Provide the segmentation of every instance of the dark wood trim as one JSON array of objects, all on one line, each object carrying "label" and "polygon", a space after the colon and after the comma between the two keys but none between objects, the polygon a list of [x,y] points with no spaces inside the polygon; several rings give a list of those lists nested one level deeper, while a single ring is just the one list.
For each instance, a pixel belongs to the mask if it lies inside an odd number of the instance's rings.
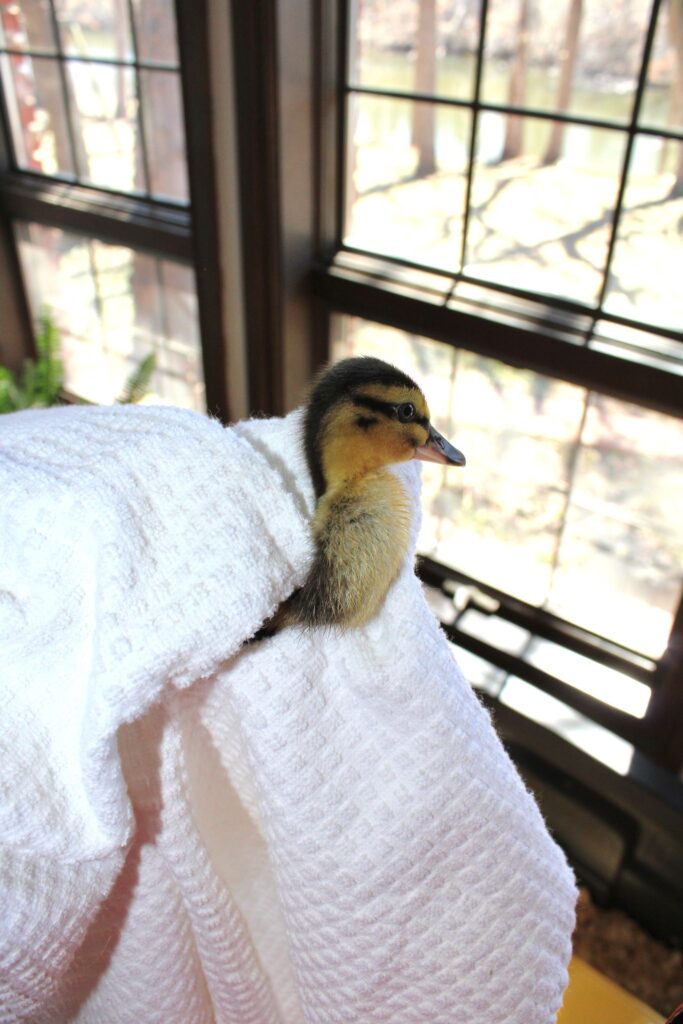
[{"label": "dark wood trim", "polygon": [[314,132],[315,216],[315,253],[320,260],[330,259],[340,242],[340,211],[338,207],[338,188],[339,160],[344,146],[339,134],[343,121],[343,92],[340,86],[340,36],[342,32],[340,6],[337,0],[322,0],[314,6],[314,29],[313,51],[316,58],[314,62],[314,117],[316,128]]},{"label": "dark wood trim", "polygon": [[206,0],[175,0],[181,78],[185,116],[186,149],[192,212],[191,244],[194,263],[208,412],[226,422],[230,420],[226,374],[227,353],[223,327],[222,282],[220,267],[218,227],[216,213],[218,207],[212,124],[212,103],[209,58],[208,14]]},{"label": "dark wood trim", "polygon": [[314,133],[315,155],[315,257],[322,262],[331,260],[342,244],[344,213],[345,206],[347,121],[346,110],[346,69],[349,57],[349,7],[355,0],[319,0],[314,6],[314,33],[313,40],[315,105],[314,109],[315,127]]},{"label": "dark wood trim", "polygon": [[278,105],[280,166],[281,266],[282,396],[284,411],[300,403],[312,369],[311,353],[312,318],[308,274],[315,252],[315,115],[316,97],[314,69],[316,61],[314,46],[315,31],[314,6],[309,0],[279,0],[277,27],[278,62]]},{"label": "dark wood trim", "polygon": [[683,769],[683,599],[682,597],[675,617],[666,651],[660,660],[656,675],[657,687],[653,694],[646,715],[646,720],[653,734],[657,739],[656,760],[676,773]]},{"label": "dark wood trim", "polygon": [[311,315],[312,319],[311,342],[311,351],[312,371],[317,371],[330,360],[330,342],[332,327],[332,315],[329,305],[313,294],[311,300]]},{"label": "dark wood trim", "polygon": [[[496,608],[495,615],[527,630],[535,636],[541,637],[627,675],[651,687],[656,683],[654,677],[657,664],[655,659],[650,658],[558,616],[545,608],[533,605],[450,566],[444,565],[425,555],[418,557],[416,569],[418,576],[429,586],[439,590],[446,596],[452,595],[454,584],[461,584],[492,599]],[[479,608],[476,594],[469,599],[468,605],[485,613],[491,613],[483,607]]]},{"label": "dark wood trim", "polygon": [[[510,365],[530,370],[677,417],[683,417],[683,388],[680,375],[598,351],[559,336],[561,327],[551,331],[540,319],[536,326],[507,314],[498,317],[492,305],[485,315],[411,294],[397,287],[390,287],[360,274],[353,274],[327,267],[318,267],[312,273],[312,285],[317,295],[328,302],[333,310],[369,319],[503,361]],[[569,334],[569,327],[564,327],[561,334]]]},{"label": "dark wood trim", "polygon": [[25,359],[36,356],[35,344],[31,315],[16,248],[10,219],[0,210],[0,310],[2,310],[2,332],[0,336],[0,364],[16,372],[20,371]]},{"label": "dark wood trim", "polygon": [[160,255],[187,261],[192,260],[191,219],[188,209],[105,192],[84,186],[67,184],[48,178],[23,172],[10,172],[0,176],[0,209],[7,217],[44,224],[96,237],[105,241],[137,248]]},{"label": "dark wood trim", "polygon": [[2,313],[2,331],[0,337],[0,364],[15,372],[20,371],[25,359],[36,355],[30,310],[13,233],[11,213],[3,206],[2,181],[11,174],[14,160],[9,117],[5,101],[4,89],[0,81],[0,309]]},{"label": "dark wood trim", "polygon": [[284,412],[283,381],[283,320],[282,233],[280,199],[280,157],[277,12],[277,0],[231,0],[241,212],[245,312],[250,408],[254,411],[277,415]]},{"label": "dark wood trim", "polygon": [[491,644],[459,629],[455,625],[441,624],[452,643],[471,652],[484,660],[501,668],[509,674],[518,676],[586,717],[648,753],[652,751],[650,730],[645,720],[636,718],[621,710],[613,707],[538,668],[534,665],[495,647]]}]

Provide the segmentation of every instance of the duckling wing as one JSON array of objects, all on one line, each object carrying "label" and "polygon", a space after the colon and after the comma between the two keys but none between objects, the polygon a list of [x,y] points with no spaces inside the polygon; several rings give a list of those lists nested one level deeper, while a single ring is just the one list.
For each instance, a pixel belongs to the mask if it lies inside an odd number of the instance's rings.
[{"label": "duckling wing", "polygon": [[307,625],[360,625],[372,618],[379,609],[390,585],[397,576],[405,557],[409,541],[411,517],[408,499],[399,480],[392,473],[382,473],[327,495],[319,502],[314,521],[314,531],[317,547],[313,565],[303,586],[290,603],[291,619]]}]

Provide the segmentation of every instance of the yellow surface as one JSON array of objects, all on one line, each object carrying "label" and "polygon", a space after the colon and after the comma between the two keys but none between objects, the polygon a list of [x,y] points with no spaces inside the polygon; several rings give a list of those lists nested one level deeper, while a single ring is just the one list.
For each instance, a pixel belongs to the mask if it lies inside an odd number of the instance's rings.
[{"label": "yellow surface", "polygon": [[569,967],[569,984],[565,993],[563,1006],[557,1018],[557,1024],[660,1024],[665,1020],[660,1015],[578,958],[574,956]]}]

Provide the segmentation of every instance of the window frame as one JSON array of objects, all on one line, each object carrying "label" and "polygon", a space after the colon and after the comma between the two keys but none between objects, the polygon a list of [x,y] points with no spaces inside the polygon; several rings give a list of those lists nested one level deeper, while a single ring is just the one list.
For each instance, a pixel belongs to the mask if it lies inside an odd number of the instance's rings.
[{"label": "window frame", "polygon": [[[444,101],[476,112],[492,109],[576,123],[617,128],[628,135],[599,301],[595,309],[576,303],[481,281],[461,272],[444,272],[402,259],[379,255],[345,244],[343,234],[347,156],[347,97],[354,92],[420,100],[432,99],[415,93],[354,87],[347,83],[350,29],[354,0],[323,0],[317,5],[313,49],[319,60],[315,66],[316,166],[316,258],[310,281],[318,316],[316,363],[328,358],[331,318],[335,313],[355,316],[426,337],[681,419],[683,415],[683,378],[650,360],[638,362],[632,353],[609,354],[586,345],[598,321],[640,327],[683,343],[683,333],[659,329],[601,311],[624,198],[631,155],[637,134],[654,134],[683,141],[683,131],[645,131],[637,124],[661,2],[653,0],[629,125],[481,102],[480,92],[488,0],[481,0],[481,17],[473,101]],[[676,772],[683,768],[683,588],[665,654],[644,668],[639,655],[477,581],[467,581],[499,602],[502,616],[523,625],[534,635],[549,634],[606,665],[612,661],[651,687],[652,695],[644,718],[636,719],[535,668],[524,660],[469,637],[454,625],[444,627],[452,640],[549,693],[626,740],[661,765]],[[420,572],[425,583],[445,590],[464,574],[422,558]],[[476,286],[482,301],[452,301],[459,281]],[[476,122],[473,115],[468,166],[467,197],[471,190]],[[406,269],[415,271],[413,283]]]},{"label": "window frame", "polygon": [[3,92],[0,88],[0,241],[3,247],[3,260],[11,270],[16,290],[15,311],[23,341],[9,354],[16,366],[22,357],[35,354],[32,320],[13,235],[12,221],[26,220],[96,238],[104,242],[123,245],[155,257],[168,257],[194,269],[207,409],[226,423],[230,418],[225,368],[227,355],[223,328],[215,169],[213,150],[212,101],[208,49],[208,9],[206,0],[174,0],[178,47],[179,71],[183,105],[189,197],[187,204],[118,192],[88,184],[72,184],[63,177],[52,177],[21,168],[14,158],[9,116]]}]

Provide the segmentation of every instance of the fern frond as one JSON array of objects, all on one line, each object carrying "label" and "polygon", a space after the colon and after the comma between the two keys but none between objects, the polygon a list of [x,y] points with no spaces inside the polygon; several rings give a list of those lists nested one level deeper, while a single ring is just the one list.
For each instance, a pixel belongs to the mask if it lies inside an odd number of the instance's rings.
[{"label": "fern frond", "polygon": [[132,404],[141,401],[150,390],[151,379],[156,367],[156,357],[154,353],[149,353],[133,371],[127,380],[122,395],[116,400],[120,404]]}]

